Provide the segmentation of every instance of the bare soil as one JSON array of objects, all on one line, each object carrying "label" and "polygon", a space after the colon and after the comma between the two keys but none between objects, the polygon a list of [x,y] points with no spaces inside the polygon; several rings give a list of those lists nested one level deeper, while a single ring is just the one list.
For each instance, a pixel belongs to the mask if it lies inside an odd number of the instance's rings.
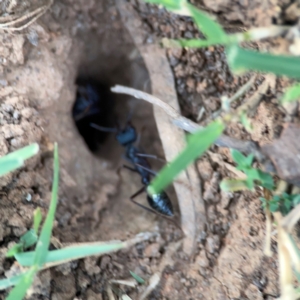
[{"label": "bare soil", "polygon": [[[163,255],[182,235],[171,223],[136,207],[127,199],[141,187],[140,177],[124,170],[119,177],[116,170],[123,164],[122,155],[123,150],[111,135],[101,146],[97,153],[91,153],[76,129],[71,113],[76,93],[75,79],[79,76],[91,77],[108,85],[123,84],[147,91],[152,91],[148,72],[131,36],[124,27],[114,1],[76,0],[55,1],[49,11],[22,33],[1,32],[0,40],[0,156],[33,142],[39,143],[42,151],[27,162],[25,167],[0,179],[1,192],[0,211],[0,270],[2,277],[9,274],[13,261],[5,258],[6,250],[32,226],[32,215],[35,208],[40,206],[45,216],[49,204],[52,178],[52,158],[53,142],[58,142],[61,165],[59,203],[53,234],[52,248],[65,243],[119,239],[125,240],[140,232],[156,231],[157,237],[130,249],[113,254],[76,261],[41,273],[28,299],[108,299],[106,289],[109,279],[128,279],[132,270],[146,280],[159,269]],[[213,148],[196,163],[202,183],[207,216],[206,233],[199,235],[195,255],[189,259],[180,249],[172,258],[172,263],[164,270],[159,286],[150,294],[149,299],[274,299],[279,295],[277,257],[267,258],[262,253],[265,231],[265,219],[260,200],[261,192],[228,194],[220,191],[219,183],[222,178],[235,175],[225,166],[232,163],[228,149]],[[220,96],[232,96],[251,76],[236,77],[232,75],[226,63],[225,55],[221,46],[198,50],[165,50],[172,69],[182,113],[201,124],[206,124],[220,107]],[[200,7],[215,14],[228,30],[237,31],[253,25],[287,24],[294,21],[289,9],[292,1],[253,1],[205,0],[193,2]],[[158,42],[161,37],[199,37],[200,33],[189,18],[176,16],[156,7],[131,0],[129,2],[140,17],[139,25],[148,35],[142,43],[146,45]],[[251,135],[235,124],[227,129],[228,135],[242,139],[250,138],[263,144],[277,137],[287,116],[277,105],[276,99],[286,83],[278,80],[265,96],[252,120],[255,130]],[[113,95],[104,101],[115,101],[118,121],[124,122],[129,112],[133,109],[133,123],[142,134],[140,143],[147,152],[162,157],[164,156],[150,104],[126,97]],[[9,6],[9,1],[3,1],[3,11],[18,11],[31,1],[14,1],[15,6]],[[141,289],[122,287],[122,292],[137,300]],[[261,75],[250,90],[235,106],[254,93],[263,81]],[[147,201],[144,193],[138,199],[142,204]],[[162,165],[154,160],[153,168],[157,170]],[[1,292],[0,296],[3,300],[7,292]]]}]

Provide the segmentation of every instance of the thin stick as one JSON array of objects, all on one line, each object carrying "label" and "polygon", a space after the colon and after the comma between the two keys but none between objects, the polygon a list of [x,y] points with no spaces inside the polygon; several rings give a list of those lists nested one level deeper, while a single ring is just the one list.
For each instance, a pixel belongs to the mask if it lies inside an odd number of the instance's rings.
[{"label": "thin stick", "polygon": [[[172,119],[173,124],[182,129],[188,132],[193,133],[198,130],[203,129],[203,127],[192,121],[180,115],[181,114],[172,107],[163,101],[158,98],[141,91],[123,86],[117,85],[111,88],[112,93],[113,92],[122,94],[126,94],[145,101],[158,106],[162,108]],[[247,154],[253,153],[258,161],[264,161],[268,162],[264,154],[260,151],[259,147],[255,142],[251,141],[244,141],[229,137],[225,135],[221,135],[215,142],[214,144],[220,147],[232,148],[244,153]],[[268,164],[268,166],[272,166],[272,164]]]},{"label": "thin stick", "polygon": [[158,98],[151,95],[147,93],[131,88],[119,85],[115,85],[117,86],[111,88],[111,91],[115,93],[125,94],[130,95],[138,99],[144,100],[152,104],[156,105],[160,107],[169,115],[173,118],[177,119],[181,117],[179,113],[173,108]]}]

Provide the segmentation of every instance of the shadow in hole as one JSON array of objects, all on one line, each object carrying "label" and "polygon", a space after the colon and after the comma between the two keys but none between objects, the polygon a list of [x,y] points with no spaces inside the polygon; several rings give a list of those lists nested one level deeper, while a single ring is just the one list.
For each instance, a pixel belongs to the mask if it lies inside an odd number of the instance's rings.
[{"label": "shadow in hole", "polygon": [[109,86],[89,78],[78,78],[76,81],[77,88],[76,97],[72,110],[72,116],[77,129],[91,152],[95,153],[98,149],[100,144],[104,142],[107,136],[107,132],[102,132],[91,127],[90,124],[95,123],[98,125],[106,127],[111,127],[114,125],[112,121],[113,117],[114,99]]}]

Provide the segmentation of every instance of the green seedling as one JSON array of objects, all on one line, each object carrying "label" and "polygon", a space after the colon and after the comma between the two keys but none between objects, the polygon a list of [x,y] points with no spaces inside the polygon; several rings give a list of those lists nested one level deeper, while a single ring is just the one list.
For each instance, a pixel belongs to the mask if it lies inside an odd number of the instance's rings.
[{"label": "green seedling", "polygon": [[288,88],[285,92],[282,98],[281,99],[281,104],[283,104],[291,102],[299,101],[300,99],[300,83],[298,83]]},{"label": "green seedling", "polygon": [[[57,145],[55,143],[54,152],[54,175],[52,189],[51,200],[49,210],[39,235],[39,230],[42,219],[42,215],[39,208],[34,211],[33,224],[33,228],[21,237],[19,243],[17,244],[8,251],[7,256],[15,258],[24,271],[18,275],[0,280],[0,291],[8,288],[14,286],[6,299],[9,300],[20,300],[24,298],[28,290],[32,284],[35,277],[40,270],[56,266],[74,260],[93,255],[100,255],[117,251],[149,238],[149,234],[139,235],[132,239],[124,242],[120,241],[99,242],[75,244],[61,249],[49,251],[50,240],[58,198],[57,200],[59,176],[59,165]],[[24,251],[35,244],[36,246],[34,251]]]},{"label": "green seedling", "polygon": [[248,189],[253,190],[256,184],[270,190],[274,190],[274,183],[271,175],[260,170],[252,167],[253,159],[254,157],[251,153],[249,156],[245,156],[240,152],[236,150],[231,150],[231,154],[233,159],[237,164],[236,168],[241,171],[244,172],[247,177],[245,180],[237,179],[226,179],[221,182],[220,186],[222,190],[227,191],[235,191]]},{"label": "green seedling", "polygon": [[35,245],[38,239],[36,232],[32,229],[28,231],[20,238],[20,242],[16,244],[11,248],[10,248],[6,254],[6,257],[12,257],[16,255],[16,254],[24,251],[34,245]]},{"label": "green seedling", "polygon": [[26,232],[20,239],[19,243],[15,244],[11,249],[10,248],[6,254],[6,257],[12,257],[16,255],[18,253],[23,252],[27,249],[36,244],[36,243],[38,239],[38,231],[40,224],[42,220],[42,217],[40,208],[37,208],[34,212],[34,228]]},{"label": "green seedling", "polygon": [[132,277],[140,284],[144,284],[145,282],[145,280],[135,273],[131,271],[129,271]]},{"label": "green seedling", "polygon": [[280,195],[274,195],[272,199],[268,201],[264,198],[259,198],[262,202],[263,207],[265,208],[268,206],[271,212],[275,212],[279,211],[284,216],[288,214],[292,209],[300,203],[300,194],[292,195],[285,193],[284,193]]}]

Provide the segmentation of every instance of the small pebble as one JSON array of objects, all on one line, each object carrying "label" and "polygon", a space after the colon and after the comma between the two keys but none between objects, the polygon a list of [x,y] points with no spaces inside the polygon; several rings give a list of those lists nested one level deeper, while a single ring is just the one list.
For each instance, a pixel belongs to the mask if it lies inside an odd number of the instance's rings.
[{"label": "small pebble", "polygon": [[144,256],[146,257],[150,257],[152,258],[154,257],[158,257],[160,256],[160,252],[159,251],[160,247],[159,243],[154,243],[149,245],[145,248],[144,252]]},{"label": "small pebble", "polygon": [[25,198],[29,203],[32,199],[32,197],[30,193],[28,193]]}]

